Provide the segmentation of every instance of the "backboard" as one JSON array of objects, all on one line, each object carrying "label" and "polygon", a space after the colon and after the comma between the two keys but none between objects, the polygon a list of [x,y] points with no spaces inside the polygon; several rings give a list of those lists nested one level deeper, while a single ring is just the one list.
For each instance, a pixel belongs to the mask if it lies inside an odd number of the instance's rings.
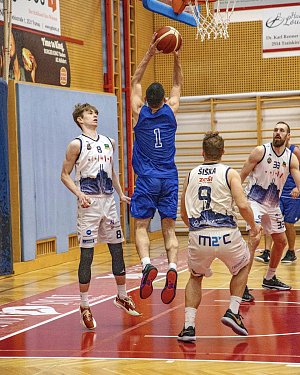
[{"label": "backboard", "polygon": [[[150,11],[157,13],[164,16],[175,20],[189,25],[197,28],[197,24],[192,14],[188,11],[188,6],[183,12],[179,14],[174,13],[172,6],[172,0],[142,0],[143,6]],[[199,7],[199,12],[200,10],[200,5]]]}]

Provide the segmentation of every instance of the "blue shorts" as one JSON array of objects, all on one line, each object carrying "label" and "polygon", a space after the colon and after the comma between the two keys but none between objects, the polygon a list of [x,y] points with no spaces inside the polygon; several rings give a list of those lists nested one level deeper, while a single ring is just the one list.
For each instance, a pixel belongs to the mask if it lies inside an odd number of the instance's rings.
[{"label": "blue shorts", "polygon": [[168,218],[176,220],[177,215],[178,197],[178,178],[162,178],[138,177],[136,181],[136,186],[130,204],[130,212],[133,217],[142,219],[153,218],[157,208],[161,219]]},{"label": "blue shorts", "polygon": [[282,213],[284,217],[284,222],[295,224],[300,218],[300,198],[294,199],[290,197],[280,197],[280,208]]}]

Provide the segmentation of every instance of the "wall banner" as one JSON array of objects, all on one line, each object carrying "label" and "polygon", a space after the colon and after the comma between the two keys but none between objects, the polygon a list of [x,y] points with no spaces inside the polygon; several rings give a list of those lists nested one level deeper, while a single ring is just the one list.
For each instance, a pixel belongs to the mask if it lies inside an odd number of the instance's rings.
[{"label": "wall banner", "polygon": [[[59,0],[12,0],[12,24],[21,26],[23,27],[41,31],[47,33],[57,35],[61,35],[60,16],[60,11]],[[3,21],[3,0],[0,0],[0,21]]]},{"label": "wall banner", "polygon": [[[19,81],[25,81],[60,86],[69,87],[71,79],[70,74],[70,70],[68,54],[66,43],[56,38],[18,30],[13,29],[11,37],[10,65],[9,68],[9,78]],[[0,26],[0,51],[2,51],[3,43],[3,26]],[[2,75],[2,61],[0,52],[0,75]]]},{"label": "wall banner", "polygon": [[291,6],[293,7],[279,8],[271,8],[263,10],[263,54],[267,53],[271,55],[266,57],[272,57],[272,53],[276,53],[275,57],[279,57],[278,52],[283,53],[282,56],[295,56],[294,52],[298,50],[300,54],[300,6]]}]

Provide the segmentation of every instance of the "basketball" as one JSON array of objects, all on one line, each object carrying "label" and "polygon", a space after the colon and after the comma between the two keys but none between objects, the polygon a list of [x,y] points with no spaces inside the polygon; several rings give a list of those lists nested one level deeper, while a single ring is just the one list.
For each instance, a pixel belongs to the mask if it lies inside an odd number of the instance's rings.
[{"label": "basketball", "polygon": [[157,34],[155,40],[159,39],[159,41],[156,47],[160,51],[162,51],[165,55],[174,51],[178,51],[181,47],[182,43],[182,38],[180,33],[173,27],[169,26],[165,26],[161,28],[156,32]]}]

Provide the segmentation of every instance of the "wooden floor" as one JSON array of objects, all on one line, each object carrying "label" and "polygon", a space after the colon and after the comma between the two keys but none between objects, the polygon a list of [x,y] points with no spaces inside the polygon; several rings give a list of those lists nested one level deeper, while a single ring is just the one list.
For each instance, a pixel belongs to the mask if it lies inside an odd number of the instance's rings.
[{"label": "wooden floor", "polygon": [[[114,282],[110,275],[110,257],[108,252],[100,251],[94,258],[91,292],[93,309],[98,325],[95,332],[86,332],[79,327],[78,317],[77,272],[78,261],[71,262],[24,274],[0,278],[0,374],[47,375],[120,374],[124,375],[171,374],[175,372],[185,375],[198,374],[300,374],[300,285],[299,272],[300,264],[279,265],[277,276],[294,287],[292,292],[266,292],[260,287],[266,266],[254,261],[248,284],[256,297],[257,303],[244,305],[245,323],[249,330],[250,340],[233,336],[231,330],[219,324],[219,316],[227,307],[229,275],[224,266],[217,260],[213,265],[214,275],[204,281],[203,303],[197,315],[197,345],[178,344],[175,336],[184,319],[184,289],[188,276],[185,260],[187,238],[181,235],[178,289],[177,296],[170,306],[161,305],[160,292],[164,284],[164,276],[158,277],[153,295],[146,301],[139,300],[138,291],[140,268],[134,245],[125,245],[126,264],[129,271],[127,285],[143,315],[138,321],[115,308],[111,302],[115,291]],[[165,267],[163,242],[159,239],[151,242],[151,256],[159,266]],[[258,327],[265,337],[264,348],[260,348],[261,342],[255,336]],[[117,322],[122,322],[123,331],[119,333]],[[61,295],[67,304],[60,303]],[[261,356],[261,352],[269,353],[266,357]],[[164,336],[167,331],[169,336]]]}]

